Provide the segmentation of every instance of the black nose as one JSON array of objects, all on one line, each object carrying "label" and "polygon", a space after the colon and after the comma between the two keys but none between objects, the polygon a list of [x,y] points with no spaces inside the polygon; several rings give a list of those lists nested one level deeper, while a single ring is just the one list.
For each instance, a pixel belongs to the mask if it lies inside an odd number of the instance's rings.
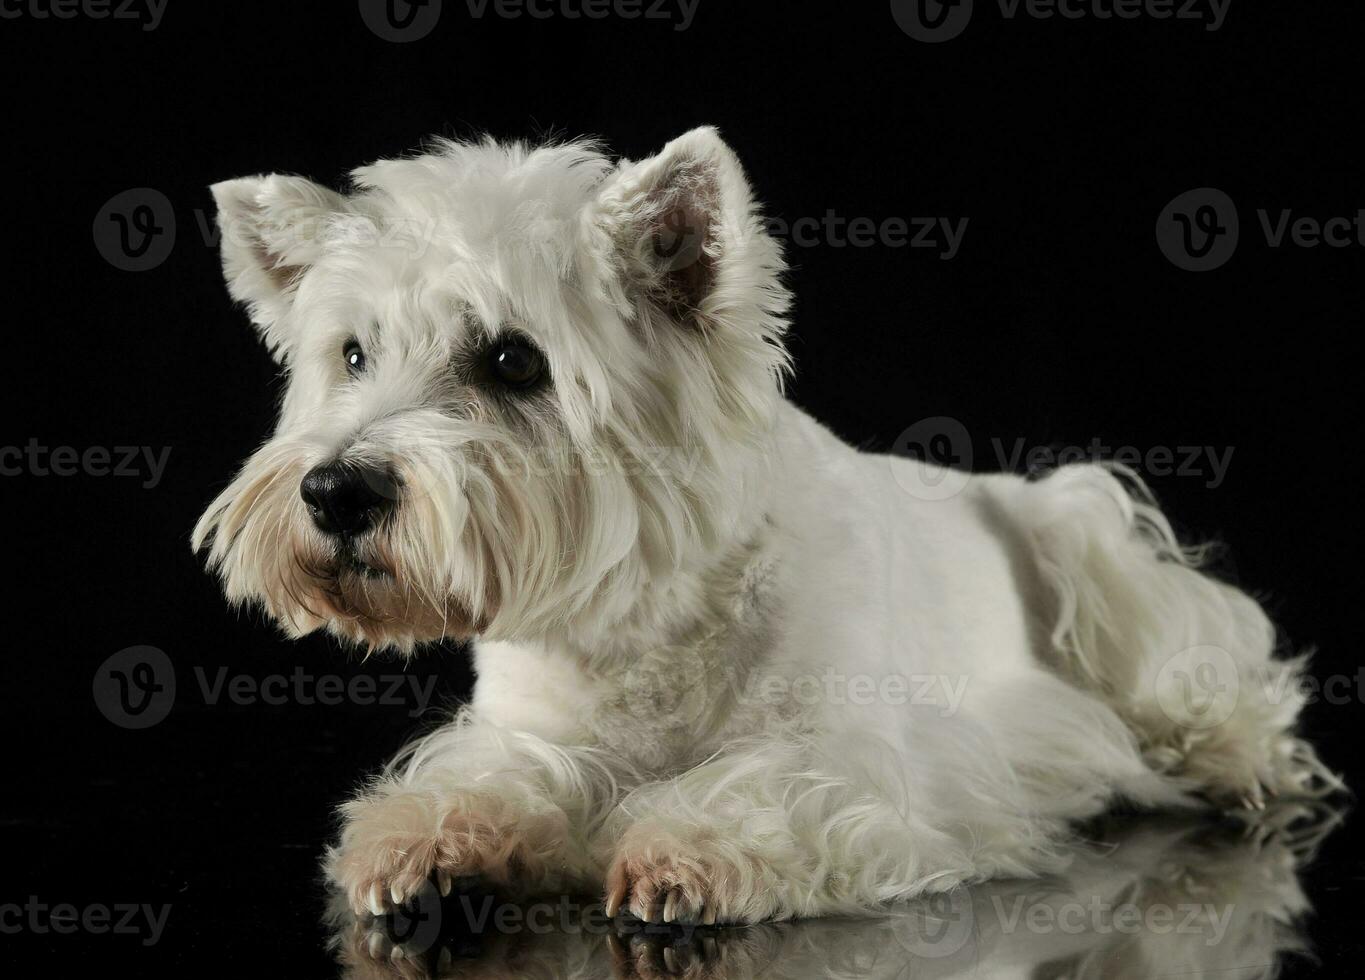
[{"label": "black nose", "polygon": [[385,470],[349,463],[334,462],[318,466],[308,472],[301,482],[301,495],[316,526],[325,533],[340,535],[357,535],[370,528],[396,501],[397,487],[393,477]]}]

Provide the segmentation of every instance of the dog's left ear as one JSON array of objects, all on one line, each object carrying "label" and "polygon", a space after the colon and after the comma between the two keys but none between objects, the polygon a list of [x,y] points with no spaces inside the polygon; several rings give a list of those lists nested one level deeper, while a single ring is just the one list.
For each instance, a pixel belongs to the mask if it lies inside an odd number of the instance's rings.
[{"label": "dog's left ear", "polygon": [[627,289],[638,303],[685,328],[705,334],[731,324],[780,334],[785,325],[779,319],[788,302],[780,281],[782,254],[757,214],[749,184],[739,160],[713,127],[700,127],[668,143],[658,155],[638,162],[624,162],[604,183],[595,204],[613,240]]},{"label": "dog's left ear", "polygon": [[291,331],[285,326],[298,282],[320,255],[328,220],[346,210],[346,200],[341,194],[298,176],[264,175],[220,182],[210,188],[218,207],[222,265],[231,296],[246,306],[263,339],[277,360],[285,362],[292,346]]}]

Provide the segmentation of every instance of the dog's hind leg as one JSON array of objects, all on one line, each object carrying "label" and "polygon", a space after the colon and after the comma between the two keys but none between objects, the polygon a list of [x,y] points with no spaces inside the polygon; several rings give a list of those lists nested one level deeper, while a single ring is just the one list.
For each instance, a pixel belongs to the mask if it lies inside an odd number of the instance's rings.
[{"label": "dog's hind leg", "polygon": [[1067,466],[1034,483],[1016,484],[1001,498],[1035,563],[1037,602],[1042,605],[1041,657],[1075,685],[1099,694],[1135,731],[1149,767],[1219,804],[1263,805],[1265,795],[1319,796],[1341,788],[1339,779],[1319,761],[1313,748],[1294,731],[1304,699],[1301,683],[1304,659],[1277,659],[1275,628],[1254,598],[1199,571],[1200,551],[1181,548],[1166,520],[1139,481],[1119,469],[1096,465]]}]

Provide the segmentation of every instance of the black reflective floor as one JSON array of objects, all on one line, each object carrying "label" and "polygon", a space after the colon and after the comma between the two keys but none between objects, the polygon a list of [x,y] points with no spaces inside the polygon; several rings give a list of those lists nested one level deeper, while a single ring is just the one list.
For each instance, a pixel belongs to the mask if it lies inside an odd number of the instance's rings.
[{"label": "black reflective floor", "polygon": [[[1331,855],[1350,839],[1342,808],[1280,804],[1263,814],[1202,819],[1156,815],[1113,816],[1084,829],[1066,874],[1044,880],[991,882],[891,908],[867,920],[836,919],[742,927],[664,927],[606,918],[593,896],[552,896],[517,903],[487,891],[458,890],[442,899],[432,886],[401,914],[361,922],[329,905],[323,890],[310,883],[315,858],[308,848],[284,846],[250,869],[205,864],[168,902],[51,905],[31,897],[29,907],[6,906],[3,961],[41,977],[79,964],[128,970],[132,976],[204,975],[373,978],[831,978],[1016,977],[1031,980],[1140,977],[1241,978],[1353,975],[1365,942],[1352,923],[1363,864]],[[304,894],[312,901],[280,901],[280,896]],[[243,893],[246,881],[256,882],[257,894]],[[92,909],[109,913],[92,925]]]},{"label": "black reflective floor", "polygon": [[340,977],[677,977],[758,978],[1028,977],[1035,980],[1092,977],[1245,977],[1315,975],[1319,969],[1303,924],[1312,905],[1299,874],[1341,819],[1341,813],[1284,806],[1253,822],[1233,820],[1206,823],[1155,817],[1115,821],[1089,830],[1095,843],[1077,848],[1069,874],[1050,880],[995,882],[890,909],[885,916],[861,921],[831,920],[740,928],[661,928],[634,922],[607,922],[598,906],[561,898],[516,905],[482,893],[419,900],[411,913],[367,923],[344,922],[333,938]]}]

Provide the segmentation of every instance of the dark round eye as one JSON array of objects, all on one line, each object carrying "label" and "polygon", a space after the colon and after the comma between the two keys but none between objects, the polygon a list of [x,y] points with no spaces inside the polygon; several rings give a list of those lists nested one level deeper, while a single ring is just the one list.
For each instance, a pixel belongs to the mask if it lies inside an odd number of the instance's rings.
[{"label": "dark round eye", "polygon": [[507,386],[514,388],[528,388],[540,380],[544,374],[546,365],[543,356],[535,347],[524,341],[508,340],[500,343],[492,349],[490,357],[490,367],[495,378]]},{"label": "dark round eye", "polygon": [[347,342],[343,350],[343,356],[349,373],[357,375],[363,372],[366,364],[365,354],[359,343],[355,339]]}]

